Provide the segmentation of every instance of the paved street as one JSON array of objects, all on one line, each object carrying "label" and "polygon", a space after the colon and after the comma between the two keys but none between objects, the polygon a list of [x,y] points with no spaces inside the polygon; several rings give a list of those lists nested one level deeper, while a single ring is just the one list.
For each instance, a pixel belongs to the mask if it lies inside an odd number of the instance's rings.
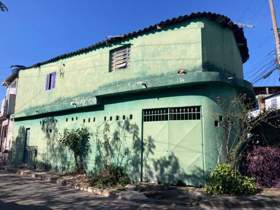
[{"label": "paved street", "polygon": [[[49,183],[44,181],[36,180],[32,178],[19,176],[15,174],[0,171],[0,210],[79,210],[95,209],[100,210],[106,209],[110,210],[121,209],[131,209],[135,210],[140,209],[179,209],[191,209],[196,210],[205,209],[242,209],[247,210],[260,209],[275,210],[280,209],[280,199],[278,196],[274,197],[266,196],[254,196],[241,198],[229,197],[220,197],[206,199],[201,203],[200,207],[190,207],[182,205],[173,204],[167,201],[155,202],[155,200],[142,202],[121,200],[116,198],[105,198],[88,193],[75,190],[71,188]],[[237,202],[241,204],[241,206],[236,206]],[[255,206],[251,206],[253,202]]]},{"label": "paved street", "polygon": [[0,210],[65,210],[76,210],[99,209],[108,209],[112,210],[117,209],[179,209],[175,206],[163,206],[159,204],[146,203],[146,204],[110,198],[99,197],[89,193],[75,190],[68,187],[61,186],[34,179],[27,177],[23,177],[13,174],[0,171]]}]

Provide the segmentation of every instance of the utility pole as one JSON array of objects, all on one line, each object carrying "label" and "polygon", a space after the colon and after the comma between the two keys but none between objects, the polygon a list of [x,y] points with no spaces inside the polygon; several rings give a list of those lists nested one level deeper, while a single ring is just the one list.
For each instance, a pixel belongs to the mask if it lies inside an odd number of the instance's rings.
[{"label": "utility pole", "polygon": [[280,74],[280,48],[279,43],[280,45],[279,40],[279,34],[276,18],[274,5],[273,0],[269,0],[270,11],[272,20],[273,29],[275,42],[276,52],[276,57],[277,55],[276,59],[277,69],[279,72]]}]

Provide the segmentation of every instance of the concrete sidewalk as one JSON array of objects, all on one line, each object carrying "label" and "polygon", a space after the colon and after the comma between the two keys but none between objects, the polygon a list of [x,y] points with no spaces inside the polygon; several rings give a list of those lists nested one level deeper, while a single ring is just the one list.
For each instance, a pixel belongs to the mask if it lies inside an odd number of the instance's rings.
[{"label": "concrete sidewalk", "polygon": [[89,193],[76,190],[70,187],[54,184],[29,177],[15,175],[17,174],[0,171],[0,210],[61,210],[66,210],[108,209],[112,210],[119,209],[156,209],[196,209],[194,210],[206,209],[269,209],[273,210],[280,209],[280,196],[269,196],[263,195],[240,197],[227,196],[211,197],[203,197],[198,200],[196,204],[191,203],[187,193],[176,200],[171,197],[172,192],[167,192],[167,197],[172,198],[171,200],[165,199],[158,200],[150,198],[148,200],[136,201],[119,199],[116,197],[107,197],[107,198]]},{"label": "concrete sidewalk", "polygon": [[166,203],[162,204],[150,202],[141,202],[121,200],[116,198],[107,198],[69,188],[68,186],[62,186],[39,180],[28,177],[21,176],[11,173],[0,171],[0,210],[40,210],[38,209],[47,210],[81,210],[96,209],[101,210],[106,209],[110,210],[119,209],[181,209],[197,209],[195,208],[187,208],[170,204],[166,205]]}]

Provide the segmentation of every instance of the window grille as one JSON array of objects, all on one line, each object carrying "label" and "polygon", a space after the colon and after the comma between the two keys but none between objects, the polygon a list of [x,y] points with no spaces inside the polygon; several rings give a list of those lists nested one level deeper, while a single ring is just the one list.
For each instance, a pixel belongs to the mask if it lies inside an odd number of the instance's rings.
[{"label": "window grille", "polygon": [[168,108],[158,108],[156,109],[149,109],[143,110],[144,120],[144,122],[155,121],[167,121],[168,119]]},{"label": "window grille", "polygon": [[201,110],[200,106],[192,106],[190,107],[181,107],[163,108],[147,109],[143,110],[143,118],[144,122],[157,121],[185,120],[200,120],[201,116]]},{"label": "window grille", "polygon": [[128,67],[128,65],[130,54],[130,45],[126,45],[126,46],[111,50],[110,53],[110,71],[114,71],[124,69]]}]

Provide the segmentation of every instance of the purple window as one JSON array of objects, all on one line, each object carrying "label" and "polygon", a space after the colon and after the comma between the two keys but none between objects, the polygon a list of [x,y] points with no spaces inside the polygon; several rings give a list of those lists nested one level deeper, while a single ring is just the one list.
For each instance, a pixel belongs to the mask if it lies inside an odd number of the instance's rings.
[{"label": "purple window", "polygon": [[48,73],[46,79],[45,90],[50,90],[55,88],[56,78],[56,72],[53,72],[49,74]]}]

